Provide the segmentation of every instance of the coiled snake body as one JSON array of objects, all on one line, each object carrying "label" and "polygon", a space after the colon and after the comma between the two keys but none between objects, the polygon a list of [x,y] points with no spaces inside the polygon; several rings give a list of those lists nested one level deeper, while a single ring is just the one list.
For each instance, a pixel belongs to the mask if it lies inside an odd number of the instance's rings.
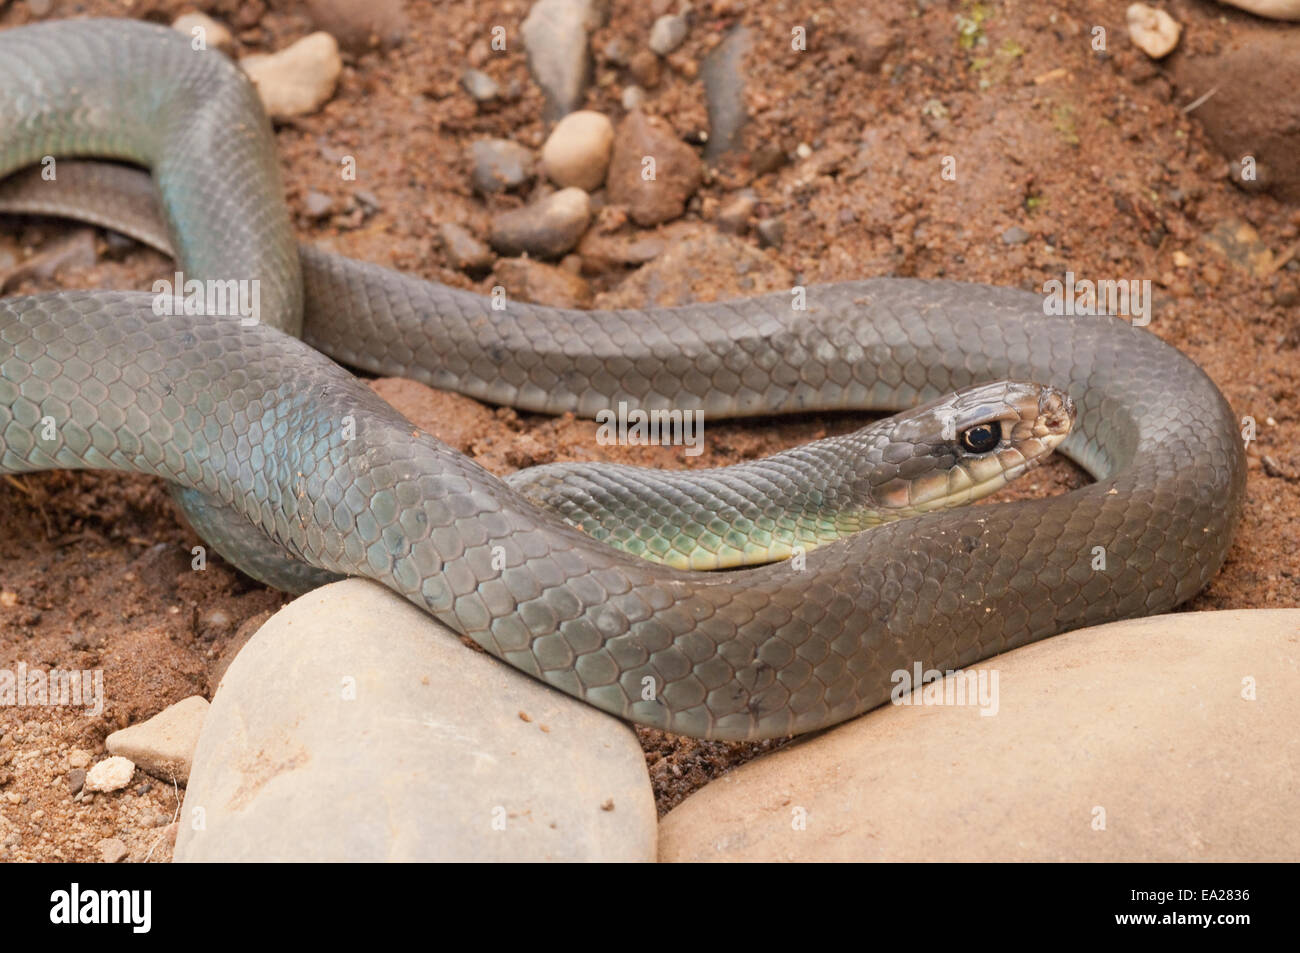
[{"label": "coiled snake body", "polygon": [[[945,281],[877,279],[808,288],[808,311],[792,311],[788,295],[648,311],[572,312],[515,303],[496,313],[479,296],[295,246],[281,194],[272,134],[248,81],[226,60],[165,29],[124,21],[75,21],[0,32],[0,175],[52,155],[84,154],[129,160],[152,169],[187,278],[260,280],[262,323],[157,314],[149,292],[66,292],[0,301],[0,473],[75,466],[155,473],[174,484],[190,518],[214,545],[268,577],[297,565],[299,585],[344,573],[377,579],[517,668],[614,714],[688,735],[738,739],[780,736],[830,725],[888,700],[892,673],[915,665],[950,670],[1069,628],[1169,609],[1198,592],[1221,566],[1241,512],[1246,468],[1231,410],[1207,375],[1171,346],[1114,318],[1046,317],[1035,294]],[[590,414],[623,401],[645,408],[699,409],[714,417],[847,408],[898,409],[977,382],[1009,377],[1050,382],[1074,397],[1079,418],[1063,449],[1097,480],[1061,497],[939,512],[902,520],[809,552],[801,571],[786,563],[724,573],[682,572],[598,544],[531,503],[478,465],[413,427],[356,379],[312,348],[370,372],[404,375],[525,410]],[[291,338],[305,312],[304,343]]]}]

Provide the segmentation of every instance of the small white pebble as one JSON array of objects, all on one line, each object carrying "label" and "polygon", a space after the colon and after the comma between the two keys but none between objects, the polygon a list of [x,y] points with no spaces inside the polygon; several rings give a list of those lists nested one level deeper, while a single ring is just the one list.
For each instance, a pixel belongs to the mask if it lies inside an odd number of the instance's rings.
[{"label": "small white pebble", "polygon": [[1133,3],[1127,8],[1126,15],[1129,37],[1135,45],[1153,59],[1159,59],[1169,54],[1176,46],[1180,38],[1181,26],[1166,12],[1143,3]]},{"label": "small white pebble", "polygon": [[129,784],[135,769],[134,763],[127,758],[116,756],[106,759],[93,766],[87,773],[84,789],[89,792],[110,792],[122,789]]}]

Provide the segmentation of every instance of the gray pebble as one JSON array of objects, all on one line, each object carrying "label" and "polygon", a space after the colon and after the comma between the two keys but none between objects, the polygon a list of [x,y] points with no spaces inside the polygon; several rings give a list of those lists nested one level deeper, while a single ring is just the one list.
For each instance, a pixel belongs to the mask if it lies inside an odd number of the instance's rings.
[{"label": "gray pebble", "polygon": [[660,56],[665,56],[673,52],[680,47],[688,32],[688,26],[686,21],[683,17],[676,15],[665,15],[658,18],[654,23],[651,30],[648,45],[650,49]]},{"label": "gray pebble", "polygon": [[304,198],[304,211],[311,219],[322,219],[331,214],[334,208],[334,201],[330,196],[315,190],[309,190]]},{"label": "gray pebble", "polygon": [[756,229],[761,247],[779,247],[782,243],[784,235],[784,223],[780,218],[770,217],[760,220],[757,224]]},{"label": "gray pebble", "polygon": [[68,785],[69,793],[74,795],[80,792],[84,785],[87,771],[81,768],[77,768],[68,771],[66,775],[66,780]]},{"label": "gray pebble", "polygon": [[494,216],[491,226],[490,243],[501,254],[514,256],[525,253],[540,257],[560,257],[574,247],[586,229],[590,219],[590,201],[586,192],[576,188],[565,188],[534,204]]},{"label": "gray pebble", "polygon": [[1025,243],[1030,237],[1029,232],[1018,226],[1012,226],[1002,233],[1001,238],[1004,244],[1011,245],[1017,245]]},{"label": "gray pebble", "polygon": [[623,91],[621,98],[621,104],[624,110],[629,112],[637,108],[644,103],[646,96],[645,90],[636,85],[628,85]]},{"label": "gray pebble", "polygon": [[613,66],[624,67],[628,64],[628,56],[624,46],[623,41],[619,38],[615,37],[606,44],[602,51],[604,59]]},{"label": "gray pebble", "polygon": [[209,639],[222,635],[232,628],[233,622],[228,612],[219,607],[208,610],[201,615],[198,624],[198,631],[201,637]]},{"label": "gray pebble", "polygon": [[488,247],[480,241],[467,229],[456,223],[446,222],[438,226],[439,237],[445,252],[454,268],[471,275],[480,275],[490,270],[494,262],[494,255]]},{"label": "gray pebble", "polygon": [[462,85],[472,98],[481,103],[495,100],[498,96],[500,91],[499,86],[494,79],[482,71],[471,69],[465,71],[461,78]]},{"label": "gray pebble", "polygon": [[724,204],[719,211],[717,218],[719,228],[725,231],[739,234],[745,231],[757,204],[757,197],[753,190],[745,189]]},{"label": "gray pebble", "polygon": [[372,192],[362,189],[358,189],[353,193],[353,197],[359,206],[368,214],[372,214],[378,212],[381,208],[381,204],[378,198]]},{"label": "gray pebble", "polygon": [[786,164],[788,158],[784,150],[772,143],[765,143],[754,151],[751,160],[751,167],[756,175],[763,175],[776,171]]},{"label": "gray pebble", "polygon": [[532,151],[512,141],[503,139],[488,139],[475,142],[470,149],[473,166],[472,177],[475,188],[482,193],[495,193],[517,188],[531,180],[534,173],[535,159]]}]

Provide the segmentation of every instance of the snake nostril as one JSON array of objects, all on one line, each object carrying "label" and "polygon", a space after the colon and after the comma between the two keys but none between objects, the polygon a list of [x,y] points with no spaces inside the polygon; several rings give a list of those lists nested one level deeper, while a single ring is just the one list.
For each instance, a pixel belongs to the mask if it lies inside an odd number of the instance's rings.
[{"label": "snake nostril", "polygon": [[1075,411],[1073,399],[1067,394],[1054,390],[1044,391],[1040,399],[1039,409],[1041,414],[1053,429],[1058,429],[1067,425],[1074,415]]}]

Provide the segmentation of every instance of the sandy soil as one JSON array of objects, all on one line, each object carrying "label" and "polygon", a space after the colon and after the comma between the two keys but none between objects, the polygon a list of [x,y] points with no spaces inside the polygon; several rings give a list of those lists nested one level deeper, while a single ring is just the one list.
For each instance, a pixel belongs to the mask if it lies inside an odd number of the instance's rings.
[{"label": "sandy soil", "polygon": [[[781,3],[705,1],[685,47],[671,56],[647,105],[689,142],[708,126],[696,64],[732,23],[745,22],[757,38],[748,78],[747,158],[714,170],[684,218],[706,230],[738,188],[754,188],[763,214],[784,219],[784,243],[762,250],[752,232],[731,241],[745,251],[684,265],[679,258],[588,274],[597,305],[687,295],[722,298],[788,285],[890,274],[964,279],[1034,289],[1063,272],[1154,281],[1153,332],[1192,355],[1216,381],[1239,414],[1256,419],[1245,518],[1226,567],[1188,610],[1300,605],[1300,422],[1296,316],[1300,211],[1235,188],[1182,94],[1123,37],[1123,2],[1078,2],[1067,12],[1037,2],[900,4],[834,0],[804,19]],[[0,667],[102,668],[111,691],[102,715],[43,708],[0,709],[0,859],[99,860],[102,838],[120,839],[133,859],[168,860],[178,795],[172,786],[139,774],[126,795],[72,797],[67,776],[81,751],[100,758],[105,736],[189,695],[210,695],[236,648],[284,598],[213,559],[203,572],[192,571],[190,549],[198,542],[157,483],[115,474],[53,473],[0,480]],[[465,149],[474,139],[498,135],[535,147],[543,142],[542,103],[518,48],[481,66],[504,86],[518,82],[519,99],[480,112],[458,84],[473,46],[496,23],[516,37],[526,2],[411,2],[404,46],[348,60],[337,95],[320,113],[279,127],[279,144],[300,235],[346,254],[484,292],[495,280],[474,282],[451,267],[433,234],[436,223],[457,220],[482,235],[491,212],[521,203],[520,196],[481,198],[470,189]],[[687,465],[679,450],[597,447],[588,422],[539,418],[385,382],[416,417],[499,473],[548,460],[604,458],[666,466]],[[641,731],[660,809],[769,745],[702,743]],[[55,276],[25,279],[10,294],[69,287],[141,288],[170,271],[163,256],[94,231],[95,262],[76,257]],[[831,416],[712,425],[700,467],[730,463],[860,425],[861,417]],[[597,66],[587,105],[618,119],[626,74],[599,54],[613,38],[638,50],[665,4],[615,0],[609,22],[593,38]],[[1171,3],[1185,30],[1182,48],[1205,53],[1249,24],[1208,2]],[[0,261],[21,262],[77,235],[77,225],[0,219]],[[275,50],[308,31],[305,19],[258,5],[241,22],[239,53]],[[51,16],[85,12],[170,19],[182,6],[163,1],[56,3]],[[1274,257],[1272,270],[1217,251],[1202,236],[1246,227]],[[1059,460],[999,498],[1063,492],[1087,477]],[[893,24],[879,59],[845,23]],[[338,211],[321,221],[305,214],[308,190],[331,196]],[[30,10],[22,0],[1,6],[0,27],[28,22]],[[809,49],[797,55],[788,49],[791,22],[809,23]],[[1099,57],[1087,43],[1094,23],[1108,26],[1110,53]],[[359,181],[339,181],[335,156],[358,156]],[[958,182],[941,182],[938,171],[943,155],[958,159]],[[1001,240],[1014,225],[1030,235],[1021,245]]]}]

